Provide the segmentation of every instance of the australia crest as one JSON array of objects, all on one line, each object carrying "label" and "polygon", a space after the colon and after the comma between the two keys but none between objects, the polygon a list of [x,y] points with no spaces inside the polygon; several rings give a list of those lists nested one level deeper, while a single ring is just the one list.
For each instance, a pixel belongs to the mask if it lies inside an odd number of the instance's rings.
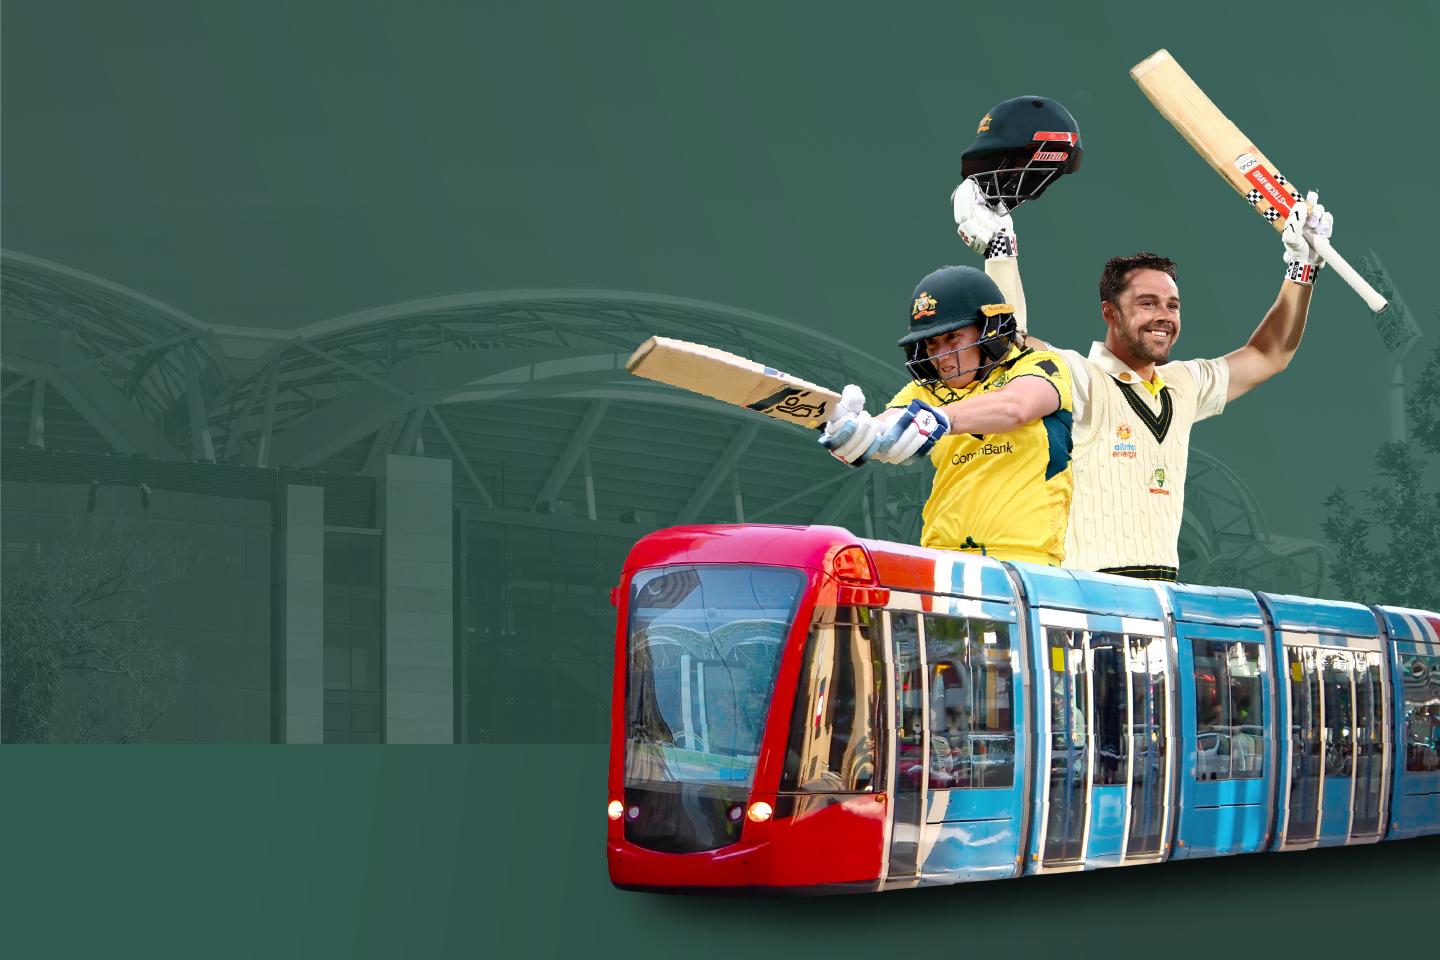
[{"label": "australia crest", "polygon": [[938,301],[923,290],[915,300],[912,309],[912,319],[918,319],[929,316],[935,315],[938,305]]}]

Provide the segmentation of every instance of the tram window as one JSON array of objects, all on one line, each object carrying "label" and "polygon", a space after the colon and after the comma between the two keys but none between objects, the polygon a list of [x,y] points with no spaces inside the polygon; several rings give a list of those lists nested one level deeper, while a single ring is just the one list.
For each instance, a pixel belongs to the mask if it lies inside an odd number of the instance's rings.
[{"label": "tram window", "polygon": [[1192,640],[1196,683],[1197,780],[1252,779],[1262,777],[1264,758],[1264,724],[1260,653],[1260,644],[1253,643],[1205,640]]},{"label": "tram window", "polygon": [[1120,634],[1094,633],[1091,637],[1091,677],[1093,705],[1094,762],[1091,781],[1096,785],[1122,785],[1127,782],[1129,761],[1127,726],[1128,699],[1124,639]]},{"label": "tram window", "polygon": [[1403,685],[1406,746],[1406,770],[1410,772],[1432,772],[1440,770],[1440,657],[1402,654],[1401,680]]},{"label": "tram window", "polygon": [[873,791],[876,786],[877,771],[883,769],[880,731],[883,727],[885,669],[881,647],[872,640],[872,630],[878,626],[878,615],[867,608],[841,607],[834,611],[834,621],[829,623],[828,611],[819,610],[806,642],[791,720],[789,742],[780,787],[781,792],[829,793]]},{"label": "tram window", "polygon": [[701,565],[640,571],[632,579],[626,684],[626,784],[661,782],[718,783],[731,786],[752,784],[782,650],[807,580],[799,570],[755,565]]},{"label": "tram window", "polygon": [[1014,697],[1008,624],[975,619],[928,616],[924,618],[927,658],[929,666],[930,766],[929,783],[932,788],[997,788],[1013,786],[1015,741],[1013,714]]},{"label": "tram window", "polygon": [[1320,660],[1324,700],[1322,705],[1326,740],[1324,766],[1324,775],[1328,781],[1334,778],[1352,778],[1354,771],[1355,722],[1353,706],[1353,655],[1349,652],[1336,651],[1321,649]]}]

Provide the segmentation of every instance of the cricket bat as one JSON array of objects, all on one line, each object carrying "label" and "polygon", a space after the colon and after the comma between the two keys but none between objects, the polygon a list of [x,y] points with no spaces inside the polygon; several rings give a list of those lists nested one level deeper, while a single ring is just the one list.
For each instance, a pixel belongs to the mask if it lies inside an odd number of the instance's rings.
[{"label": "cricket bat", "polygon": [[730,353],[706,346],[663,337],[650,337],[626,362],[628,372],[753,410],[775,419],[791,422],[811,429],[823,427],[841,399],[840,394]]},{"label": "cricket bat", "polygon": [[[1208,163],[1272,225],[1282,232],[1295,203],[1304,199],[1303,193],[1280,172],[1205,95],[1168,52],[1163,48],[1131,69],[1130,75],[1157,108]],[[1388,304],[1331,246],[1327,240],[1306,232],[1306,239],[1334,271],[1363,298],[1371,310],[1378,313]]]}]

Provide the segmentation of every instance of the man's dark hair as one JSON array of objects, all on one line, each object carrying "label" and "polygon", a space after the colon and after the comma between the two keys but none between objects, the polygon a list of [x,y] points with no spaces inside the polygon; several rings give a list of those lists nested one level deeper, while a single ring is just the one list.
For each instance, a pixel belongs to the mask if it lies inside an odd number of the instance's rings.
[{"label": "man's dark hair", "polygon": [[1149,252],[1141,252],[1129,257],[1117,257],[1109,259],[1105,264],[1099,284],[1101,300],[1118,304],[1118,297],[1129,287],[1129,276],[1134,270],[1145,269],[1155,270],[1165,273],[1178,283],[1176,264],[1169,259]]}]

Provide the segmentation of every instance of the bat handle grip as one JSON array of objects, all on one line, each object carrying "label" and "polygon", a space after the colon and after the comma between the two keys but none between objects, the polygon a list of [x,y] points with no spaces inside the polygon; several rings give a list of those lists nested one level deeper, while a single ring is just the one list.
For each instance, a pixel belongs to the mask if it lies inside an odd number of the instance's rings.
[{"label": "bat handle grip", "polygon": [[1305,238],[1315,251],[1319,253],[1329,267],[1335,270],[1344,281],[1359,294],[1373,312],[1378,313],[1384,310],[1389,305],[1384,297],[1378,293],[1336,252],[1327,239],[1318,236],[1309,231],[1305,231]]}]

